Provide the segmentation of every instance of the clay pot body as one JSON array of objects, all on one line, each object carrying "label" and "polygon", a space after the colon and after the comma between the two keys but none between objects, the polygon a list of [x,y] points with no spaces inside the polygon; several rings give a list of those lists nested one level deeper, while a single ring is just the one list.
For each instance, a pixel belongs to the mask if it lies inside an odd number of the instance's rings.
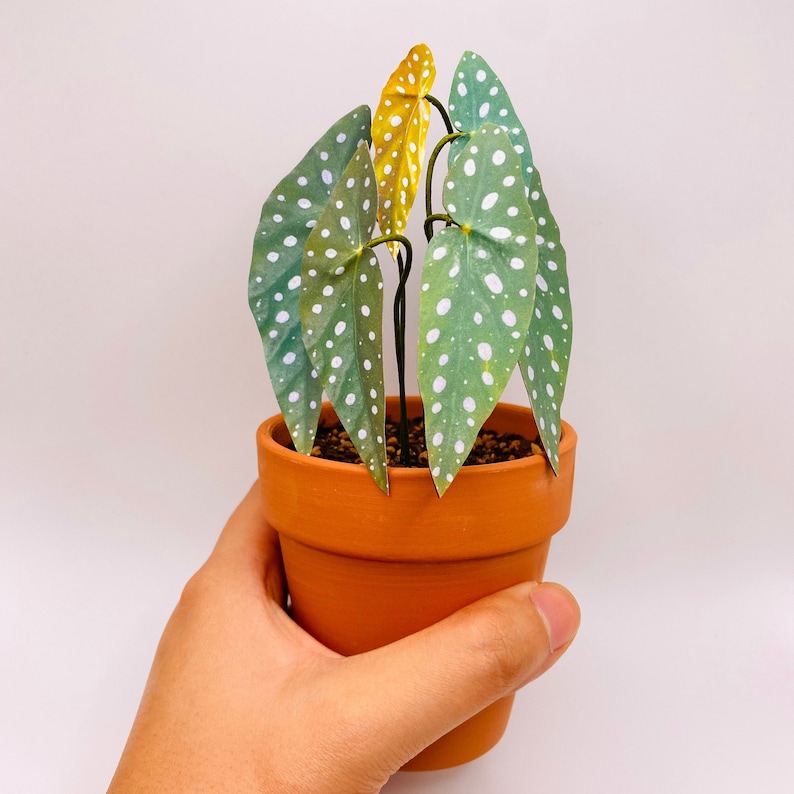
[{"label": "clay pot body", "polygon": [[[261,493],[267,522],[279,533],[294,618],[303,628],[328,647],[346,656],[364,652],[425,628],[478,599],[519,582],[542,580],[551,537],[563,526],[569,515],[573,481],[576,433],[563,421],[559,478],[555,476],[542,455],[504,463],[464,467],[440,500],[427,469],[389,469],[390,495],[382,494],[364,466],[321,460],[290,451],[288,429],[279,414],[263,423],[257,433]],[[417,770],[446,768],[473,760],[496,744],[505,730],[512,704],[512,696],[496,702],[424,750],[403,768]],[[499,403],[485,427],[535,438],[537,433],[530,409]],[[320,421],[326,427],[337,422],[333,409],[325,403]],[[422,415],[420,398],[408,398],[408,416]],[[387,400],[388,416],[399,416],[398,401]]]}]

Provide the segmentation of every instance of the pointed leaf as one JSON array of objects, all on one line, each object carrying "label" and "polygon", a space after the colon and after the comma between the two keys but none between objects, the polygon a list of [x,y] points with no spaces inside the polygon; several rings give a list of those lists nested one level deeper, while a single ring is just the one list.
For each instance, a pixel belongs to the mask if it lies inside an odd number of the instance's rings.
[{"label": "pointed leaf", "polygon": [[[430,115],[430,104],[425,97],[430,92],[435,76],[435,69],[432,53],[426,45],[420,44],[413,47],[389,79],[384,89],[373,119],[372,134],[375,150],[374,165],[377,178],[379,199],[378,222],[383,234],[405,234],[407,221],[420,182]],[[391,242],[387,244],[393,257],[397,254],[399,243]]]},{"label": "pointed leaf", "polygon": [[560,242],[559,229],[549,209],[538,171],[534,169],[530,186],[530,203],[538,224],[538,271],[536,277],[536,292],[534,312],[519,363],[543,444],[554,471],[559,471],[559,443],[561,431],[560,412],[567,376],[572,336],[571,308],[566,267],[566,253]]},{"label": "pointed leaf", "polygon": [[[514,109],[511,101],[501,81],[486,62],[474,52],[466,51],[459,61],[451,88],[448,108],[451,120],[456,130],[471,134],[486,122],[497,124],[507,132],[516,151],[520,154],[525,182],[528,186],[533,163],[528,137]],[[468,139],[463,137],[452,142],[449,157],[450,165],[462,151]]]},{"label": "pointed leaf", "polygon": [[370,241],[375,222],[377,198],[374,172],[366,144],[362,143],[331,194],[329,203],[309,236],[304,254],[300,309],[304,343],[329,399],[364,463],[381,489],[388,492],[384,435],[385,407],[382,352],[382,322],[383,282],[377,256],[366,244]]},{"label": "pointed leaf", "polygon": [[438,493],[442,495],[467,457],[481,427],[494,408],[515,368],[531,319],[537,265],[536,224],[525,198],[520,159],[502,128],[488,124],[478,131],[450,170],[443,193],[444,206],[457,225],[438,231],[430,242],[424,263],[420,302],[419,386],[424,405],[429,462]]},{"label": "pointed leaf", "polygon": [[[565,254],[560,242],[559,230],[550,212],[532,156],[527,135],[500,80],[481,57],[471,52],[466,52],[460,61],[451,90],[449,107],[451,119],[456,129],[467,132],[474,130],[483,119],[500,124],[506,130],[522,160],[522,173],[529,203],[538,222],[539,263],[534,315],[520,361],[522,375],[538,425],[541,439],[554,471],[558,471],[558,449],[561,429],[560,408],[564,393],[571,346],[571,312]],[[458,155],[467,139],[462,138],[453,142],[450,157],[452,161]]]},{"label": "pointed leaf", "polygon": [[322,389],[305,350],[301,335],[299,302],[303,248],[311,230],[328,201],[332,189],[362,140],[369,141],[370,111],[367,106],[360,106],[339,120],[318,140],[293,171],[280,182],[264,203],[254,242],[249,281],[249,303],[259,330],[274,391],[297,451],[309,454],[314,440],[320,408]]}]

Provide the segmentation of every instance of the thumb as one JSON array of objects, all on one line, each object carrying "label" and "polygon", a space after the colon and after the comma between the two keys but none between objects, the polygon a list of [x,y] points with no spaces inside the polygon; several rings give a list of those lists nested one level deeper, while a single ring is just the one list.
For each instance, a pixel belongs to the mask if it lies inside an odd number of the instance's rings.
[{"label": "thumb", "polygon": [[382,761],[399,767],[435,740],[498,699],[512,693],[550,668],[568,647],[578,629],[580,617],[579,607],[571,594],[563,587],[549,583],[523,583],[480,600],[435,625],[383,648],[348,659],[360,700],[366,711],[365,723],[375,728],[369,735],[377,738]]}]

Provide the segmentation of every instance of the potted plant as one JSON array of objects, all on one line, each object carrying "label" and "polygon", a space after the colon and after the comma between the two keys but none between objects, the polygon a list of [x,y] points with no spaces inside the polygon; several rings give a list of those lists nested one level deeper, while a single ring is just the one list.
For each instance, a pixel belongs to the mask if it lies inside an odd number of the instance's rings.
[{"label": "potted plant", "polygon": [[[361,652],[414,632],[483,596],[520,581],[541,580],[551,536],[564,525],[570,510],[576,434],[560,417],[571,342],[571,312],[564,251],[535,166],[527,136],[499,79],[480,56],[466,51],[457,66],[446,108],[430,93],[436,72],[429,48],[417,44],[387,81],[374,116],[364,104],[336,121],[265,200],[256,234],[249,283],[249,301],[261,336],[270,376],[282,414],[264,422],[257,434],[263,504],[268,521],[279,532],[294,618],[313,635],[342,654]],[[440,768],[468,761],[489,749],[503,733],[513,699],[508,698],[488,708],[420,754],[406,768]],[[406,281],[412,269],[413,248],[406,236],[407,219],[423,178],[425,182],[425,251],[419,303],[418,397],[405,394]],[[400,395],[387,398],[383,388],[383,276],[377,250],[396,264],[400,279],[392,307]],[[515,366],[519,366],[532,409],[498,402]],[[441,212],[434,207],[433,178],[437,159],[445,147],[449,149]],[[422,175],[431,108],[438,109],[446,130],[432,151]],[[329,435],[342,449],[339,454],[322,452]]]}]

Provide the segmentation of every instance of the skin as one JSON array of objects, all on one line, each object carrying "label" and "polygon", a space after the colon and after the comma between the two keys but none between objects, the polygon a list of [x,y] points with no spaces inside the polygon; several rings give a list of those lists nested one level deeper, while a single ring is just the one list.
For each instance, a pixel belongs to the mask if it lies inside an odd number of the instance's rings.
[{"label": "skin", "polygon": [[189,581],[163,633],[133,727],[108,794],[233,792],[237,794],[370,794],[378,792],[392,774],[424,747],[493,701],[515,691],[550,668],[570,644],[579,626],[579,607],[566,589],[554,584],[525,583],[480,600],[432,627],[375,651],[347,658],[328,650],[299,628],[284,611],[285,587],[277,536],[263,521],[256,485],[231,516],[207,562]]}]

